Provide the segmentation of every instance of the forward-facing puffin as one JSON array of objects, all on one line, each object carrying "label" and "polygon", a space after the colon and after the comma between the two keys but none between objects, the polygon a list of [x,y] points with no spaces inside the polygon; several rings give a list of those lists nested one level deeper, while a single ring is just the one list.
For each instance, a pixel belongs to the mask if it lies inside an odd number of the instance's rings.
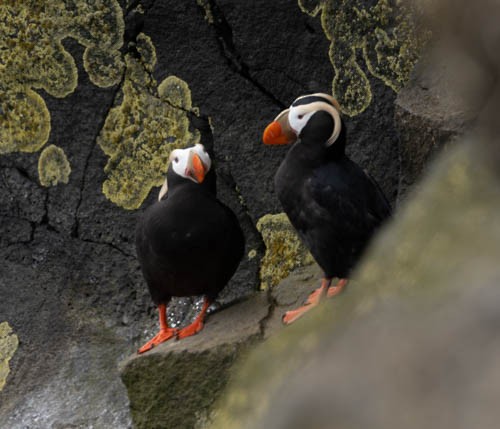
[{"label": "forward-facing puffin", "polygon": [[[282,321],[289,325],[319,303],[323,296],[331,297],[340,293],[347,283],[349,274],[376,230],[391,215],[391,207],[377,183],[345,154],[346,134],[345,127],[340,115],[338,102],[329,95],[320,93],[298,97],[288,109],[283,111],[266,128],[263,135],[263,143],[270,145],[294,143],[279,168],[274,179],[276,193],[290,221],[324,273],[320,288],[311,293],[302,307],[285,313]],[[335,286],[330,286],[334,276],[340,279]]]},{"label": "forward-facing puffin", "polygon": [[[195,334],[202,329],[207,309],[235,272],[243,255],[244,249],[244,236],[235,214],[217,199],[215,193],[215,175],[211,169],[210,157],[202,145],[198,144],[190,148],[173,150],[170,156],[167,176],[156,203],[147,209],[138,223],[136,231],[136,246],[138,258],[153,301],[158,306],[160,330],[157,335],[138,350],[139,354],[145,352],[157,345],[174,337],[181,339]],[[180,329],[170,328],[167,323],[166,308],[172,296],[205,295],[202,311],[191,325]]]}]

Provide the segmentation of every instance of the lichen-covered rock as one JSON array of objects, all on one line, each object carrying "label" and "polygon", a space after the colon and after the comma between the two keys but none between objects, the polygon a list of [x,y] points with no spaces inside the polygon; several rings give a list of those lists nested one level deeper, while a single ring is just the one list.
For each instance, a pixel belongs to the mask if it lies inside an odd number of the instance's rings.
[{"label": "lichen-covered rock", "polygon": [[354,116],[364,111],[372,101],[371,84],[362,67],[358,62],[361,55],[365,66],[373,76],[381,80],[395,91],[399,91],[408,79],[427,37],[425,32],[417,28],[414,15],[415,11],[411,6],[411,2],[401,2],[382,0],[368,5],[364,2],[356,0],[298,0],[299,6],[306,13],[315,16],[321,11],[322,26],[327,38],[331,41],[329,56],[335,72],[332,87],[333,95],[337,98],[344,113]]},{"label": "lichen-covered rock", "polygon": [[0,62],[3,66],[0,70],[0,124],[0,154],[17,151],[34,152],[40,149],[47,141],[50,130],[50,116],[44,100],[34,90],[43,89],[49,94],[56,97],[65,97],[76,89],[78,77],[77,68],[74,59],[62,44],[62,40],[68,37],[74,38],[85,47],[84,58],[85,69],[95,84],[104,87],[118,83],[123,65],[119,51],[123,42],[124,25],[122,12],[117,0],[101,0],[91,3],[83,1],[68,2],[63,0],[51,1],[35,1],[30,0],[22,2],[12,1],[3,2],[0,6]]},{"label": "lichen-covered rock", "polygon": [[[273,189],[273,176],[287,148],[265,148],[259,139],[267,122],[300,94],[329,90],[334,72],[328,56],[330,42],[325,36],[320,21],[286,0],[151,1],[10,1],[0,2],[1,12],[7,11],[7,27],[1,27],[2,60],[0,100],[0,289],[0,314],[22,341],[9,364],[11,370],[4,389],[0,393],[0,427],[19,429],[29,426],[127,427],[130,422],[126,391],[117,374],[116,361],[145,341],[158,321],[134,254],[134,227],[139,213],[157,198],[151,191],[138,211],[125,210],[108,199],[102,192],[102,184],[110,177],[104,170],[112,158],[96,141],[113,109],[123,107],[126,82],[138,82],[137,97],[148,91],[152,105],[129,103],[143,112],[149,108],[162,114],[156,104],[169,104],[185,110],[187,97],[165,100],[161,94],[164,88],[177,95],[191,93],[192,104],[211,119],[219,197],[237,213],[247,238],[246,258],[219,298],[224,305],[254,292],[259,286],[259,264],[264,246],[255,224],[262,215],[282,211]],[[399,162],[393,117],[395,94],[383,82],[369,74],[373,101],[363,113],[346,120],[349,133],[348,153],[376,178],[393,201],[399,178]],[[72,164],[68,184],[45,188],[38,183],[38,155],[29,154],[51,144],[61,147]],[[300,276],[272,290],[283,307],[297,306],[318,283],[314,265],[308,265]],[[179,124],[197,135],[199,116],[179,112]],[[14,91],[5,88],[13,82],[5,73],[33,79]],[[10,35],[27,36],[25,26],[37,40],[34,47]],[[160,140],[162,132],[151,120],[148,137]],[[280,307],[267,321],[279,329]],[[135,132],[135,122],[126,121],[122,133]],[[126,158],[117,157],[109,172]],[[122,61],[129,58],[126,70]],[[167,79],[173,75],[182,80]]]},{"label": "lichen-covered rock", "polygon": [[[259,347],[240,368],[216,416],[213,429],[231,428],[292,427],[282,423],[275,425],[269,422],[288,422],[298,428],[311,427],[312,421],[304,422],[300,416],[316,416],[318,427],[330,427],[337,421],[340,427],[368,424],[384,428],[394,417],[400,424],[417,421],[413,427],[421,427],[427,411],[457,410],[448,397],[460,391],[460,409],[476,418],[483,417],[488,421],[498,413],[496,408],[489,408],[486,417],[473,410],[478,401],[493,401],[500,384],[491,389],[481,387],[496,369],[480,354],[465,355],[465,350],[481,345],[494,354],[496,337],[492,335],[499,300],[474,299],[472,288],[478,293],[486,287],[488,296],[498,296],[494,290],[500,277],[498,262],[500,237],[500,178],[497,166],[491,164],[481,137],[449,150],[446,157],[433,166],[431,174],[371,247],[345,293]],[[366,326],[384,319],[385,305],[393,300],[398,306],[391,306],[392,318],[408,318],[408,332],[384,321],[386,329],[366,330],[355,320],[362,318]],[[447,381],[448,363],[457,359],[465,365],[456,385]],[[423,372],[430,372],[425,391],[415,390],[415,383]],[[460,322],[461,312],[453,308],[457,300],[462,308],[477,312]],[[331,361],[332,383],[324,383],[323,364]],[[437,348],[438,367],[446,371],[441,373],[430,359],[433,343]],[[394,405],[394,411],[376,412],[385,400]],[[314,385],[323,391],[316,402],[307,396],[314,393]],[[386,346],[371,348],[370,343],[374,337]],[[395,362],[390,356],[393,348],[403,360]],[[300,375],[306,367],[307,381],[317,383],[310,387]],[[456,419],[458,427],[479,426]],[[480,314],[482,306],[488,306],[488,317]],[[344,366],[333,370],[337,365],[337,352]],[[356,348],[347,335],[356,335]],[[401,376],[407,380],[402,391],[400,386]],[[474,398],[476,386],[483,399]],[[358,399],[367,405],[360,412]],[[430,401],[425,392],[437,393]],[[450,340],[450,350],[442,346]],[[441,405],[433,408],[436,397]],[[351,349],[350,353],[342,345],[347,343]],[[420,312],[425,323],[418,323]],[[415,352],[399,350],[403,346]],[[428,341],[429,348],[419,346]],[[381,392],[390,393],[380,399]],[[413,396],[420,402],[414,406]],[[357,376],[356,366],[363,375]]]},{"label": "lichen-covered rock", "polygon": [[189,132],[189,123],[187,112],[193,109],[191,103],[191,94],[187,83],[174,76],[169,76],[158,86],[151,73],[156,63],[156,52],[150,38],[141,32],[136,39],[136,48],[141,57],[130,54],[125,55],[126,71],[123,87],[123,99],[121,104],[110,110],[98,140],[99,145],[110,159],[105,168],[108,177],[103,184],[103,192],[112,202],[126,209],[138,209],[153,187],[161,185],[168,166],[168,159],[172,150],[193,145],[199,142],[199,132]]},{"label": "lichen-covered rock", "polygon": [[9,362],[18,348],[19,342],[17,335],[14,334],[8,322],[1,322],[0,325],[0,391],[2,390],[6,382],[6,380],[10,370],[9,366]]},{"label": "lichen-covered rock", "polygon": [[13,91],[4,85],[0,90],[0,102],[1,107],[0,116],[2,125],[0,128],[0,154],[8,153],[17,151],[26,152],[35,152],[45,145],[49,137],[50,129],[50,114],[42,97],[30,89]]},{"label": "lichen-covered rock", "polygon": [[40,183],[44,186],[54,186],[60,183],[68,183],[70,172],[71,174],[71,167],[64,151],[64,150],[54,145],[50,145],[43,150],[40,156],[38,164],[38,170]]},{"label": "lichen-covered rock", "polygon": [[285,213],[269,214],[259,219],[257,223],[257,229],[261,233],[266,249],[264,256],[261,262],[260,276],[261,280],[260,288],[263,290],[276,286],[280,281],[288,276],[293,269],[314,263],[314,259],[306,247],[301,241]]}]

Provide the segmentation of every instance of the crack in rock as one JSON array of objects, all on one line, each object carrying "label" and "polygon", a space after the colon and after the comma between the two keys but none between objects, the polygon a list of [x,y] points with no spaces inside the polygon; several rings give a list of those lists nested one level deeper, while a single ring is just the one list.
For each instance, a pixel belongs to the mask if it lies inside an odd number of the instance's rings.
[{"label": "crack in rock", "polygon": [[[287,106],[280,100],[274,94],[251,75],[249,66],[245,62],[235,46],[233,38],[233,32],[231,27],[224,14],[215,0],[207,0],[207,4],[211,12],[213,19],[209,25],[213,26],[221,53],[226,60],[230,68],[242,77],[282,110]],[[201,5],[197,3],[199,9],[205,12]]]},{"label": "crack in rock", "polygon": [[124,81],[125,73],[124,72],[120,81],[117,85],[106,110],[96,133],[93,139],[92,145],[86,157],[83,170],[82,177],[79,188],[80,192],[78,200],[76,205],[74,217],[74,222],[71,233],[71,236],[78,239],[80,235],[79,230],[80,222],[78,216],[81,205],[83,201],[83,195],[87,181],[87,175],[90,164],[90,160],[97,145],[97,140],[103,128],[109,113],[115,104],[115,101],[119,95]]},{"label": "crack in rock", "polygon": [[117,251],[124,256],[131,259],[136,259],[136,256],[128,253],[126,252],[118,246],[112,243],[108,242],[102,242],[84,238],[78,238],[79,241],[91,244],[98,245],[107,246]]}]

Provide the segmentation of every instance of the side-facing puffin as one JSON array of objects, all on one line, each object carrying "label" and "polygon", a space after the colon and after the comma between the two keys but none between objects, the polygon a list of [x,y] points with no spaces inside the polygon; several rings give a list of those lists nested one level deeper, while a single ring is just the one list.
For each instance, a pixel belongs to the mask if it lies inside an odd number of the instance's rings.
[{"label": "side-facing puffin", "polygon": [[[202,144],[190,148],[173,150],[170,156],[168,172],[157,202],[147,209],[139,221],[136,230],[136,246],[138,258],[153,301],[158,306],[160,330],[157,335],[138,350],[139,354],[145,352],[157,345],[174,337],[181,339],[195,334],[202,329],[207,309],[235,272],[243,255],[244,249],[244,236],[236,216],[231,210],[217,199],[215,193],[215,175],[211,169],[211,159]],[[180,329],[170,328],[167,323],[166,308],[172,296],[192,296],[205,295],[204,303],[201,311],[192,324]]]},{"label": "side-facing puffin", "polygon": [[[361,168],[345,155],[346,136],[345,127],[339,112],[340,108],[336,100],[328,94],[317,93],[298,97],[288,109],[283,111],[266,128],[263,135],[263,143],[270,145],[294,143],[279,168],[274,179],[276,193],[290,221],[324,273],[320,288],[311,293],[302,307],[285,313],[282,321],[287,324],[293,322],[319,303],[323,296],[331,297],[340,293],[347,283],[349,274],[376,230],[391,215],[391,207],[377,183]],[[334,276],[340,279],[335,286],[330,286]]]}]

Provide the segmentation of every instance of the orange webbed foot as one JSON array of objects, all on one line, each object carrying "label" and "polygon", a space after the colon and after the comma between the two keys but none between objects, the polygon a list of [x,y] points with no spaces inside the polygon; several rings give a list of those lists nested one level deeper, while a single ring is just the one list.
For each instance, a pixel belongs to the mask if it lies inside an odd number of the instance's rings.
[{"label": "orange webbed foot", "polygon": [[199,314],[193,322],[189,325],[179,330],[177,334],[177,337],[179,340],[196,334],[202,330],[204,326],[204,320],[208,309],[211,302],[206,298],[205,299],[202,308]]},{"label": "orange webbed foot", "polygon": [[307,304],[294,310],[288,311],[284,314],[282,318],[282,322],[287,325],[288,325],[296,321],[313,308],[317,306],[317,304]]},{"label": "orange webbed foot", "polygon": [[168,328],[166,329],[161,329],[159,333],[144,345],[138,349],[138,353],[141,354],[148,351],[152,349],[158,345],[171,339],[175,337],[178,331],[177,329]]},{"label": "orange webbed foot", "polygon": [[204,325],[203,321],[197,320],[196,321],[189,325],[179,330],[177,334],[177,337],[179,340],[196,334],[202,330],[204,326]]},{"label": "orange webbed foot", "polygon": [[335,286],[332,286],[328,288],[326,296],[330,298],[339,294],[343,291],[348,282],[348,279],[339,279],[339,280]]},{"label": "orange webbed foot", "polygon": [[321,286],[311,293],[308,297],[303,306],[285,313],[282,319],[283,323],[288,325],[296,321],[309,311],[318,305],[322,298],[325,297],[330,298],[339,294],[343,291],[348,282],[348,279],[340,279],[335,286],[330,286],[332,280],[328,278],[323,278],[322,281]]},{"label": "orange webbed foot", "polygon": [[323,279],[321,286],[312,292],[308,297],[303,306],[285,313],[282,319],[283,323],[288,325],[296,321],[306,313],[318,305],[327,290],[329,286],[331,281],[328,279]]}]

